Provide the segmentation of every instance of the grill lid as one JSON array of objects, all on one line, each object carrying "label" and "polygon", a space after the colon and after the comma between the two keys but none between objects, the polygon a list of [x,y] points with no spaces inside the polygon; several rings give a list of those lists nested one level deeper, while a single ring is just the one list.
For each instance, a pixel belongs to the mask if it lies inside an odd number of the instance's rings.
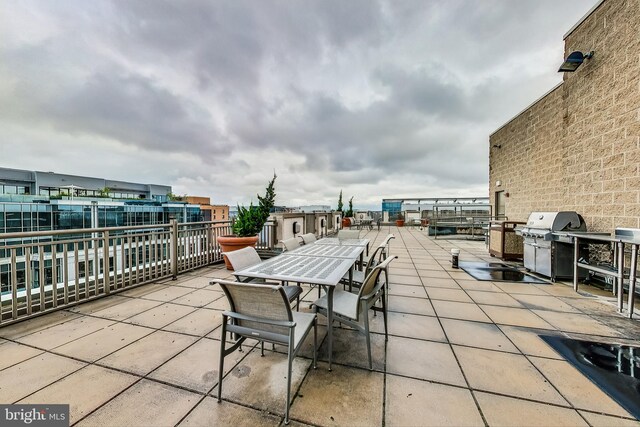
[{"label": "grill lid", "polygon": [[526,228],[533,229],[540,229],[548,231],[586,231],[586,225],[582,217],[577,212],[571,211],[563,211],[559,212],[532,212],[527,221]]}]

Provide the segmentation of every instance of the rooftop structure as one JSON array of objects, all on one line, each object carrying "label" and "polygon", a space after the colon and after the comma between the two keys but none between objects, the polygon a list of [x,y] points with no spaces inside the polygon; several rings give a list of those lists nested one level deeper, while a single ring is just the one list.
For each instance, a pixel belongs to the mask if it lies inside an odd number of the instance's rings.
[{"label": "rooftop structure", "polygon": [[[391,244],[391,253],[399,256],[390,271],[389,340],[385,343],[381,316],[371,316],[374,371],[368,371],[364,336],[344,327],[334,329],[334,371],[328,372],[326,329],[321,327],[318,369],[311,369],[311,336],[301,354],[294,360],[291,420],[300,424],[333,425],[637,425],[629,413],[575,369],[541,339],[540,335],[567,336],[630,344],[640,331],[637,321],[619,317],[610,298],[575,292],[566,283],[526,284],[511,282],[481,282],[450,265],[450,249],[457,247],[464,261],[490,260],[482,242],[434,240],[418,229],[386,227],[361,233],[375,245],[391,231],[398,237]],[[72,425],[144,425],[169,426],[240,425],[280,425],[283,419],[287,357],[280,347],[266,348],[264,358],[252,343],[227,358],[222,403],[216,402],[221,312],[228,308],[225,296],[212,280],[232,277],[221,265],[211,265],[179,274],[176,282],[167,277],[91,302],[0,328],[0,383],[3,403],[69,402]],[[309,304],[317,298],[317,291],[305,285],[301,310],[309,312]]]},{"label": "rooftop structure", "polygon": [[172,188],[164,185],[145,184],[47,172],[0,168],[0,233],[39,231],[107,227],[165,224],[173,217],[179,222],[194,222],[203,220],[199,205],[179,201],[169,200]]}]

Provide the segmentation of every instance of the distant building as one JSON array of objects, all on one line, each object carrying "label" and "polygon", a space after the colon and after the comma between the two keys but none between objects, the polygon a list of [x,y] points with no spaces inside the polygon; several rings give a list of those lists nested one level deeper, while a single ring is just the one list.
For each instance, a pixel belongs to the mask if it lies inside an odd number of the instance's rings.
[{"label": "distant building", "polygon": [[169,200],[172,188],[165,185],[145,184],[47,172],[0,168],[0,233],[22,232],[121,226],[164,224],[174,217],[178,222],[194,222],[202,220],[202,212],[198,205]]},{"label": "distant building", "polygon": [[199,205],[203,215],[203,221],[212,221],[229,220],[229,205],[211,205],[209,197],[187,196],[186,201],[187,203],[195,205]]},{"label": "distant building", "polygon": [[321,212],[331,212],[332,210],[331,206],[327,205],[309,205],[305,206],[301,206],[297,208],[300,212],[306,213]]},{"label": "distant building", "polygon": [[408,213],[418,213],[417,217],[422,218],[465,216],[492,216],[490,201],[488,197],[449,197],[445,198],[431,197],[425,197],[421,198],[382,199],[382,220],[386,222],[394,220],[401,213],[406,217]]}]

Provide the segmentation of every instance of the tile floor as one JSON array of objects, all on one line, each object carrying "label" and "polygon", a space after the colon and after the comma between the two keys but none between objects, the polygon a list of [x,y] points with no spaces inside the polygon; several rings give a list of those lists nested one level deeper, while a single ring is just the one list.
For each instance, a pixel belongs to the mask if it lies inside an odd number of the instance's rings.
[{"label": "tile floor", "polygon": [[[334,337],[334,371],[327,371],[326,323],[321,319],[318,369],[311,368],[311,337],[293,367],[292,425],[395,426],[422,425],[480,426],[487,425],[640,425],[634,418],[559,356],[539,338],[539,334],[561,334],[613,342],[638,343],[640,322],[617,315],[612,297],[576,293],[566,284],[529,285],[501,282],[478,282],[461,270],[451,269],[449,249],[459,247],[463,261],[489,260],[484,243],[460,239],[432,239],[418,229],[387,227],[365,233],[374,245],[392,231],[397,237],[390,251],[400,257],[392,264],[390,276],[389,339],[385,343],[381,316],[371,317],[374,371],[366,369],[365,338],[352,330],[336,326]],[[166,280],[0,329],[0,403],[70,403],[72,424],[84,426],[148,426],[282,425],[286,387],[286,356],[279,347],[260,358],[259,349],[248,346],[226,358],[222,404],[216,402],[221,313],[227,306],[223,292],[210,281],[230,276],[220,265],[182,274],[177,281]],[[307,287],[300,309],[307,312],[318,291]]]}]

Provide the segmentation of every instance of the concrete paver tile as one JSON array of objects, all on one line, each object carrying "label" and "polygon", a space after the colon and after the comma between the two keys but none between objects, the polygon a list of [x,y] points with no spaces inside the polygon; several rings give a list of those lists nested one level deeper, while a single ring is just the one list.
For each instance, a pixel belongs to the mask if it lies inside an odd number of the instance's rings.
[{"label": "concrete paver tile", "polygon": [[451,425],[456,426],[484,426],[482,418],[469,390],[407,378],[388,375],[386,387],[386,403],[385,426],[408,426],[412,425],[435,426]]},{"label": "concrete paver tile", "polygon": [[196,307],[202,307],[214,301],[224,295],[221,292],[212,290],[204,289],[199,289],[178,298],[172,301],[173,303],[178,304],[182,304],[191,306]]},{"label": "concrete paver tile", "polygon": [[622,336],[619,332],[603,324],[587,315],[574,313],[564,313],[539,310],[532,310],[550,324],[562,331],[614,337]]},{"label": "concrete paver tile", "polygon": [[473,299],[475,303],[480,304],[502,306],[510,307],[523,308],[522,304],[510,295],[502,292],[493,292],[479,291],[467,290],[467,292],[472,299]]},{"label": "concrete paver tile", "polygon": [[441,288],[429,288],[427,291],[429,298],[433,300],[442,300],[451,301],[464,302],[473,303],[472,299],[462,290]]},{"label": "concrete paver tile", "polygon": [[545,291],[531,284],[520,283],[504,282],[493,282],[497,287],[510,294],[519,294],[542,295],[549,295]]},{"label": "concrete paver tile", "polygon": [[388,334],[393,335],[421,339],[436,341],[446,342],[446,338],[437,318],[430,316],[426,316],[402,313],[388,312]]},{"label": "concrete paver tile", "polygon": [[56,348],[54,352],[91,362],[103,357],[110,353],[114,352],[128,344],[132,343],[140,338],[153,332],[151,329],[124,323],[115,323],[84,337],[78,339]]},{"label": "concrete paver tile", "polygon": [[543,340],[541,339],[539,335],[557,335],[558,333],[553,331],[537,330],[520,327],[508,326],[500,325],[499,327],[523,354],[558,359],[562,358],[558,353]]},{"label": "concrete paver tile", "polygon": [[194,337],[162,331],[157,331],[137,341],[98,361],[99,364],[119,369],[139,375],[145,375],[152,371],[188,346],[194,343],[198,339]]},{"label": "concrete paver tile", "polygon": [[107,307],[93,313],[91,314],[94,316],[115,320],[123,320],[136,315],[153,308],[161,305],[162,303],[158,301],[154,301],[137,298],[126,298],[126,300],[119,303],[119,304],[109,307]]},{"label": "concrete paver tile", "polygon": [[320,364],[317,370],[310,370],[291,407],[291,417],[300,421],[316,425],[327,425],[350,426],[360,425],[373,426],[382,424],[383,390],[384,375],[380,373],[335,365],[330,373],[324,364]]},{"label": "concrete paver tile", "polygon": [[640,427],[640,421],[633,419],[625,419],[599,414],[583,411],[579,411],[582,415],[588,422],[591,426],[596,427],[609,427],[613,426],[620,427]]},{"label": "concrete paver tile", "polygon": [[109,400],[139,379],[138,377],[100,367],[89,365],[31,395],[17,403],[29,403],[40,404],[45,402],[60,403],[66,403],[70,405],[70,424],[74,423]]},{"label": "concrete paver tile", "polygon": [[455,357],[448,344],[395,337],[389,337],[387,348],[387,372],[419,379],[429,380],[462,386],[466,386],[465,382]]},{"label": "concrete paver tile", "polygon": [[389,295],[406,296],[410,297],[427,298],[427,294],[424,287],[418,286],[405,285],[395,284],[389,284]]},{"label": "concrete paver tile", "polygon": [[429,300],[424,298],[417,298],[389,295],[389,304],[388,311],[416,314],[435,316],[435,312]]},{"label": "concrete paver tile", "polygon": [[503,291],[493,283],[488,281],[466,280],[456,280],[460,287],[468,291],[498,292],[502,293]]},{"label": "concrete paver tile", "polygon": [[18,339],[19,342],[48,350],[60,346],[113,324],[114,322],[110,320],[91,317],[83,316],[69,321],[22,337]]},{"label": "concrete paver tile", "polygon": [[581,373],[567,362],[562,360],[554,360],[532,357],[531,361],[558,389],[563,396],[576,408],[599,412],[607,414],[628,417],[633,417],[630,414]]},{"label": "concrete paver tile", "polygon": [[473,348],[461,347],[454,344],[454,350],[466,377],[472,388],[494,392],[512,396],[562,405],[568,405],[564,398],[559,394],[524,356],[520,355]]},{"label": "concrete paver tile", "polygon": [[442,325],[448,338],[450,343],[515,353],[519,353],[518,349],[514,346],[496,325],[487,323],[473,322],[451,319],[441,319]]},{"label": "concrete paver tile", "polygon": [[532,295],[514,294],[514,298],[523,304],[527,308],[534,309],[555,311],[573,313],[579,313],[581,312],[568,304],[553,296]]},{"label": "concrete paver tile", "polygon": [[[223,399],[239,403],[280,415],[284,416],[286,401],[288,359],[286,354],[275,352],[265,349],[265,357],[261,356],[259,347],[249,353],[247,357],[239,363],[223,378],[222,387],[222,395]],[[293,398],[312,362],[308,359],[297,357],[293,359],[292,370],[291,397]],[[210,394],[217,396],[219,384]]]},{"label": "concrete paver tile", "polygon": [[0,402],[7,403],[12,403],[23,398],[45,386],[87,365],[78,361],[48,353],[44,353],[40,355],[0,371]]},{"label": "concrete paver tile", "polygon": [[[204,393],[209,392],[218,381],[218,376],[220,345],[221,342],[204,338],[185,350],[172,359],[167,362],[151,373],[148,377]],[[243,346],[244,352],[236,351],[225,358],[225,372],[230,371],[240,359],[244,357],[251,347],[248,345]]]},{"label": "concrete paver tile", "polygon": [[143,379],[121,394],[78,423],[77,426],[102,426],[106,427],[139,426],[172,426],[178,423],[201,399],[200,395],[174,387]]},{"label": "concrete paver tile", "polygon": [[588,425],[580,416],[577,411],[569,408],[565,408],[501,396],[486,393],[476,392],[475,395],[485,418],[490,426],[537,426],[541,427],[556,426],[564,426],[571,427]]},{"label": "concrete paver tile", "polygon": [[26,360],[44,352],[40,350],[27,346],[21,344],[8,341],[0,344],[0,370],[1,370]]},{"label": "concrete paver tile", "polygon": [[491,319],[495,323],[503,325],[520,326],[532,328],[547,329],[553,330],[554,327],[539,317],[533,312],[527,309],[523,309],[510,307],[505,307],[485,305],[481,305],[482,308]]},{"label": "concrete paver tile", "polygon": [[451,318],[484,322],[491,322],[491,321],[476,304],[437,300],[433,300],[432,303],[436,313],[440,317]]},{"label": "concrete paver tile", "polygon": [[280,424],[281,418],[264,412],[259,410],[252,409],[225,401],[218,403],[216,398],[211,397],[206,397],[178,426],[183,427],[224,426],[246,427],[263,426],[271,426],[275,427]]},{"label": "concrete paver tile", "polygon": [[28,335],[69,321],[75,319],[82,317],[83,315],[62,310],[64,311],[58,311],[15,324],[4,326],[0,329],[0,337],[11,339],[16,339],[22,336]]},{"label": "concrete paver tile", "polygon": [[146,294],[141,298],[157,301],[164,302],[168,302],[178,298],[187,294],[194,291],[194,289],[177,285],[169,285],[154,292]]},{"label": "concrete paver tile", "polygon": [[222,321],[222,315],[218,311],[203,309],[197,309],[197,310],[187,315],[164,327],[163,330],[200,336],[206,335],[213,331],[221,325]]},{"label": "concrete paver tile", "polygon": [[152,328],[161,328],[194,311],[196,308],[174,304],[165,303],[135,316],[129,318],[125,320],[127,322]]}]

